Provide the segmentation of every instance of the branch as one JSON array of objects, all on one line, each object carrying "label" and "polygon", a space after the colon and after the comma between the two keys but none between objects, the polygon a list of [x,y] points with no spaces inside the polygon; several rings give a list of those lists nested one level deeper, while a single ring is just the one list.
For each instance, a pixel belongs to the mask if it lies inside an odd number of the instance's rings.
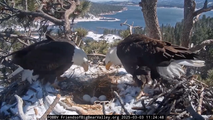
[{"label": "branch", "polygon": [[115,96],[116,96],[120,103],[122,108],[123,108],[125,113],[127,114],[125,115],[130,115],[130,114],[124,106],[123,100],[121,98],[115,90],[114,92]]},{"label": "branch", "polygon": [[194,12],[193,15],[194,17],[204,12],[211,11],[213,8],[213,6],[211,6],[207,7],[208,3],[208,1],[206,0],[205,1],[203,8],[200,9]]},{"label": "branch", "polygon": [[93,53],[95,54],[87,54],[87,56],[96,56],[105,57],[105,55],[103,54]]},{"label": "branch", "polygon": [[43,115],[39,120],[45,120],[46,119],[48,114],[50,114],[50,113],[54,108],[59,101],[61,96],[62,95],[58,94],[57,95],[54,101],[53,102],[46,111]]},{"label": "branch", "polygon": [[190,113],[190,114],[194,119],[201,120],[205,120],[201,115],[196,112],[192,105],[191,98],[190,94],[189,96],[188,94],[188,100],[187,98],[184,102],[184,106],[186,107],[186,111]]},{"label": "branch", "polygon": [[29,44],[25,43],[25,42],[18,38],[18,41],[23,44],[27,46],[29,46]]},{"label": "branch", "polygon": [[89,115],[89,113],[87,111],[80,107],[74,106],[70,107],[68,106],[64,103],[60,101],[59,100],[59,104],[63,106],[63,108],[64,106],[66,110],[75,111],[80,115]]},{"label": "branch", "polygon": [[12,73],[8,75],[8,79],[10,79],[18,74],[24,70],[22,67],[17,68],[13,73]]},{"label": "branch", "polygon": [[58,25],[63,25],[64,21],[61,20],[51,16],[45,13],[41,10],[43,6],[44,5],[41,5],[38,11],[40,12],[30,12],[21,10],[17,10],[18,14],[30,15],[34,17],[41,17],[50,21]]},{"label": "branch", "polygon": [[[72,5],[69,7],[70,8],[66,10],[64,14],[65,24],[65,32],[69,32],[70,29],[71,31],[70,26],[69,16],[75,11],[77,4],[75,1],[71,0],[72,1],[67,1]],[[69,38],[70,37],[66,36],[68,39],[69,41]]]},{"label": "branch", "polygon": [[213,44],[213,39],[208,39],[210,40],[206,40],[202,42],[202,43],[195,46],[189,49],[189,51],[193,52],[197,52],[201,49],[207,45],[209,45]]},{"label": "branch", "polygon": [[129,23],[128,25],[127,21],[127,19],[125,22],[120,24],[120,26],[125,25],[129,27],[130,34],[133,34],[132,29],[135,28],[142,28],[139,26],[132,26],[134,25],[134,21],[131,26]]},{"label": "branch", "polygon": [[19,117],[23,120],[27,120],[25,115],[23,111],[23,102],[22,98],[15,94],[16,95],[14,95],[17,101],[18,111]]},{"label": "branch", "polygon": [[201,111],[203,101],[204,93],[204,87],[202,87],[200,97],[198,106],[197,110],[198,114],[202,115],[201,114],[202,110]]}]

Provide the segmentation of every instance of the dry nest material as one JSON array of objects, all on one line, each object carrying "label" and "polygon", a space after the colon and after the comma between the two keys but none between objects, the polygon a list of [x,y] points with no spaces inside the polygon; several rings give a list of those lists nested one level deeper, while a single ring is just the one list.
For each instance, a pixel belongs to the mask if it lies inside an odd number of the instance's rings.
[{"label": "dry nest material", "polygon": [[63,81],[58,85],[60,85],[62,94],[70,94],[73,96],[73,100],[75,103],[82,104],[91,104],[86,102],[83,99],[83,95],[87,94],[91,96],[91,97],[94,96],[98,97],[102,95],[105,95],[107,99],[105,99],[111,101],[114,97],[114,93],[112,92],[117,90],[117,82],[115,81],[117,77],[114,76],[115,73],[110,73],[108,74],[99,76],[96,78],[90,79],[92,80],[85,81],[79,80],[82,78],[71,78],[67,80]]},{"label": "dry nest material", "polygon": [[[155,92],[157,94],[141,99],[136,102],[141,102],[142,106],[141,108],[135,107],[132,109],[142,110],[144,114],[151,114],[164,115],[168,116],[168,119],[182,119],[190,117],[192,117],[200,120],[205,119],[200,115],[206,115],[210,117],[213,113],[213,88],[211,88],[197,80],[192,77],[187,79],[183,78],[178,80],[178,82],[173,80],[173,84],[170,84],[168,88],[168,82],[163,82],[158,86],[162,92],[159,93],[159,91]],[[147,105],[143,102],[146,101],[144,100],[149,101]],[[157,98],[162,98],[163,100],[161,101]],[[172,80],[169,82],[172,83]]]}]

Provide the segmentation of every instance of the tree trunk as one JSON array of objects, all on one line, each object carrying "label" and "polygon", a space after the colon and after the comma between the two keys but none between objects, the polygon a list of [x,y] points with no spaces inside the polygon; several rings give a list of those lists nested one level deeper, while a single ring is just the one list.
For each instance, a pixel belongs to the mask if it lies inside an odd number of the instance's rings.
[{"label": "tree trunk", "polygon": [[145,20],[146,28],[146,32],[147,36],[155,39],[162,40],[162,38],[159,24],[157,14],[157,0],[141,0],[141,2],[139,4],[142,8],[143,15]]},{"label": "tree trunk", "polygon": [[70,36],[71,32],[71,28],[70,24],[71,24],[69,20],[69,16],[74,12],[77,6],[76,2],[72,1],[71,4],[70,8],[67,10],[66,10],[64,15],[65,21],[64,25],[65,29],[65,33],[67,34],[65,34],[67,39],[70,40],[69,34]]},{"label": "tree trunk", "polygon": [[195,1],[193,0],[184,0],[184,19],[182,35],[181,46],[187,47],[188,49],[191,40],[192,34],[193,20],[194,16],[193,14],[195,10]]}]

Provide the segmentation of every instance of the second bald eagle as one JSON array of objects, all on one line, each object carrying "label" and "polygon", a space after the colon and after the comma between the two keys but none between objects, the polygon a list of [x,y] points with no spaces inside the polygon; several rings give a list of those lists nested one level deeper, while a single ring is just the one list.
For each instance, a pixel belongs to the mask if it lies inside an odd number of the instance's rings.
[{"label": "second bald eagle", "polygon": [[83,67],[86,72],[88,69],[88,65],[87,54],[81,49],[67,42],[57,41],[53,40],[52,38],[47,36],[47,40],[45,40],[35,43],[20,50],[14,52],[9,55],[12,55],[12,62],[16,64],[21,66],[23,69],[32,70],[33,70],[33,75],[39,75],[39,80],[42,80],[43,85],[44,84],[48,82],[52,84],[54,83],[55,79],[60,77],[60,75],[61,75],[74,64],[74,65],[78,65]]},{"label": "second bald eagle", "polygon": [[106,69],[109,69],[112,64],[117,65],[123,65],[127,72],[131,74],[136,82],[138,84],[142,82],[137,79],[137,75],[147,75],[146,69],[145,71],[143,67],[148,67],[151,72],[151,77],[152,79],[156,79],[160,78],[160,76],[172,78],[181,76],[181,74],[184,74],[184,71],[180,65],[183,65],[197,67],[201,67],[205,65],[205,61],[200,60],[196,60],[197,55],[195,53],[191,52],[186,48],[178,46],[173,45],[168,42],[158,40],[149,38],[143,35],[135,34],[129,36],[119,43],[118,43],[117,47],[114,47],[108,51],[105,60],[106,65]]}]

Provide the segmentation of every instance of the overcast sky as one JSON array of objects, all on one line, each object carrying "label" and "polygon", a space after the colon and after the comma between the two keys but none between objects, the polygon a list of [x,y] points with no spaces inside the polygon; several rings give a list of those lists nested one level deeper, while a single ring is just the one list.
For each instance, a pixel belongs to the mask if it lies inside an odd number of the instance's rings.
[{"label": "overcast sky", "polygon": [[99,2],[112,1],[129,1],[127,0],[90,0],[90,1],[95,2]]}]

